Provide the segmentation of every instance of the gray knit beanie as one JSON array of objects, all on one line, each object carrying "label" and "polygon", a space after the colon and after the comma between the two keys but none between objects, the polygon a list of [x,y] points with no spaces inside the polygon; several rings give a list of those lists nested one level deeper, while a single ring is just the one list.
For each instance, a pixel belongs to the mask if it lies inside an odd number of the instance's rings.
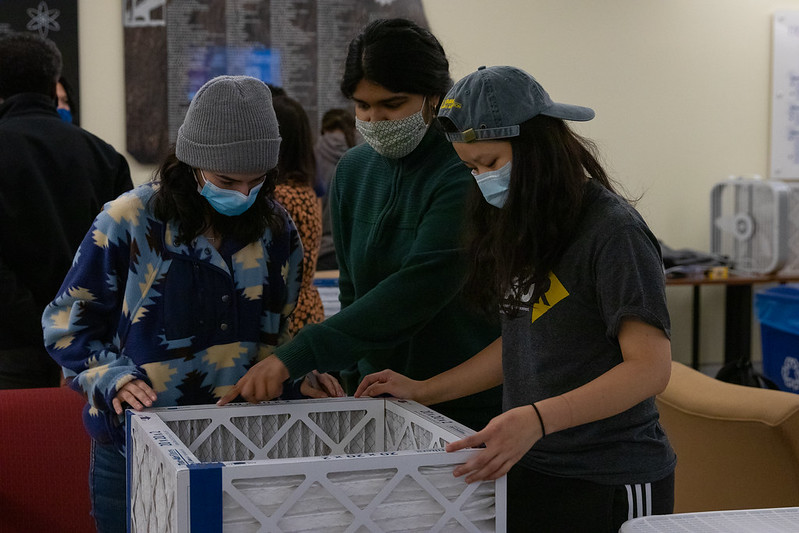
[{"label": "gray knit beanie", "polygon": [[191,102],[184,121],[178,131],[176,143],[176,155],[179,160],[193,167],[223,173],[251,173],[268,171],[277,166],[281,138],[272,102],[271,92],[267,85],[258,79],[246,76],[219,76],[208,81],[198,90]]}]

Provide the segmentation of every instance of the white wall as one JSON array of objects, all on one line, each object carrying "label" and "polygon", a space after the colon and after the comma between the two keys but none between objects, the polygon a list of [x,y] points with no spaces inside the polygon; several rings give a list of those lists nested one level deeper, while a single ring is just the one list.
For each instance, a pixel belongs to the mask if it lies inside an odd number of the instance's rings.
[{"label": "white wall", "polygon": [[[730,175],[768,175],[769,109],[772,13],[778,9],[799,9],[799,1],[744,0],[424,0],[429,24],[449,55],[455,80],[482,65],[511,64],[532,72],[555,100],[593,107],[598,117],[576,129],[597,141],[610,172],[622,184],[630,197],[641,197],[638,207],[658,237],[674,248],[709,249],[709,196],[712,185]],[[79,3],[82,124],[121,150],[125,149],[122,1],[83,0]],[[723,291],[715,287],[703,289],[702,361],[721,361]],[[668,288],[673,325],[674,359],[688,361],[690,346],[690,288]],[[145,181],[153,170],[130,159],[136,183]],[[755,358],[759,356],[758,337],[754,337]]]}]

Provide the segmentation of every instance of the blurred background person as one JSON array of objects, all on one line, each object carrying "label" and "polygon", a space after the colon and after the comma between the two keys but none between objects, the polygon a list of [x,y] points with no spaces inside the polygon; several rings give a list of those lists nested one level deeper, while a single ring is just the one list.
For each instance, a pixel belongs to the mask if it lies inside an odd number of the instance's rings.
[{"label": "blurred background person", "polygon": [[282,139],[277,168],[278,179],[274,198],[287,209],[298,230],[303,246],[303,264],[301,286],[297,307],[289,320],[289,331],[294,335],[306,325],[321,322],[324,318],[324,311],[320,295],[313,283],[322,231],[321,206],[313,188],[315,173],[315,163],[313,151],[313,139],[308,116],[301,104],[288,96],[276,96],[273,88],[273,103]]},{"label": "blurred background person", "polygon": [[56,84],[57,110],[62,119],[79,127],[79,110],[77,98],[74,90],[72,86],[64,76],[61,76]]},{"label": "blurred background person", "polygon": [[321,133],[314,146],[314,153],[316,164],[316,178],[314,188],[322,203],[322,233],[317,266],[318,270],[336,270],[338,267],[335,254],[335,246],[333,240],[328,191],[338,163],[345,152],[357,144],[360,140],[355,125],[355,119],[352,113],[344,109],[334,108],[327,111],[322,117]]},{"label": "blurred background person", "polygon": [[56,294],[69,268],[80,242],[104,204],[133,187],[127,160],[110,145],[89,132],[62,121],[56,109],[56,86],[62,67],[61,54],[54,44],[33,34],[19,33],[0,37],[0,199],[0,317],[0,388],[23,388],[59,386],[61,368],[47,355],[42,337],[41,318],[43,310]]}]

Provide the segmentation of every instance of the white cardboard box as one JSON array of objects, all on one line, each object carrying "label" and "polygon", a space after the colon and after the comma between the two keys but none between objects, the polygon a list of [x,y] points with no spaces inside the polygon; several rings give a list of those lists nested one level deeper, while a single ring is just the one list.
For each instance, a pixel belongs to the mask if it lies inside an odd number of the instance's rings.
[{"label": "white cardboard box", "polygon": [[477,451],[469,449],[447,454],[443,446],[474,431],[422,405],[405,400],[340,398],[336,399],[265,402],[257,405],[199,406],[127,411],[128,505],[130,532],[281,532],[322,531],[326,532],[451,531],[485,532],[505,530],[506,480],[468,484],[452,475],[452,469]]}]

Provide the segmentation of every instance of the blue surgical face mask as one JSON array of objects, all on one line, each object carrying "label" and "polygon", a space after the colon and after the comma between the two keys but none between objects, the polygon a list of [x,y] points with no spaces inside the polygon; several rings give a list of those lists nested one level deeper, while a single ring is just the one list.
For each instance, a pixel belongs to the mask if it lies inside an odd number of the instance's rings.
[{"label": "blue surgical face mask", "polygon": [[511,163],[510,161],[497,170],[489,171],[478,174],[473,170],[472,173],[486,201],[490,204],[498,208],[503,207],[508,195],[511,172]]},{"label": "blue surgical face mask", "polygon": [[202,196],[206,198],[213,208],[222,215],[231,216],[236,216],[242,214],[253,205],[264,182],[263,181],[251,189],[247,196],[242,193],[234,190],[220,188],[209,181],[205,178],[203,170],[199,170],[205,183],[203,187],[199,191]]},{"label": "blue surgical face mask", "polygon": [[70,110],[69,109],[61,108],[57,108],[57,111],[63,122],[73,123],[73,118]]}]

